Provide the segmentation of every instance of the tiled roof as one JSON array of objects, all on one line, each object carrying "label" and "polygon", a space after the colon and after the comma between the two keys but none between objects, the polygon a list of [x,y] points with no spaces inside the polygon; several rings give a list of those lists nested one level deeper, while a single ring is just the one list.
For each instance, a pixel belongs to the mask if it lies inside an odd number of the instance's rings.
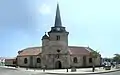
[{"label": "tiled roof", "polygon": [[12,60],[17,60],[13,58],[14,59],[5,59],[5,61],[9,60],[7,61]]},{"label": "tiled roof", "polygon": [[23,50],[17,52],[19,53],[18,56],[27,56],[28,54],[28,56],[32,55],[36,55],[40,54],[42,50],[41,47],[29,47],[31,48],[27,48]]},{"label": "tiled roof", "polygon": [[16,57],[12,57],[14,58],[6,58],[5,61],[15,61],[16,59]]},{"label": "tiled roof", "polygon": [[[92,49],[88,47],[81,47],[73,46],[69,46],[69,53],[72,55],[89,55]],[[42,48],[40,47],[29,47],[31,48],[27,48],[22,50],[17,53],[19,53],[18,56],[26,56],[29,55],[27,56],[32,55],[37,55],[41,53],[42,52]]]},{"label": "tiled roof", "polygon": [[69,46],[69,53],[72,55],[90,55],[90,53],[92,49],[91,49],[87,47],[79,47],[73,46]]}]

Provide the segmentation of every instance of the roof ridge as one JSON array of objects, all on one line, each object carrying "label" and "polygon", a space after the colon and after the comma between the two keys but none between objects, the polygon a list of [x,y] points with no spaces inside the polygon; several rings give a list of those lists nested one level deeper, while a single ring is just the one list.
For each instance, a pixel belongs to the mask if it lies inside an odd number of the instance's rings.
[{"label": "roof ridge", "polygon": [[70,47],[78,47],[87,48],[85,46],[67,46]]},{"label": "roof ridge", "polygon": [[21,50],[26,50],[34,48],[43,48],[41,46],[38,46],[34,47],[28,47]]}]

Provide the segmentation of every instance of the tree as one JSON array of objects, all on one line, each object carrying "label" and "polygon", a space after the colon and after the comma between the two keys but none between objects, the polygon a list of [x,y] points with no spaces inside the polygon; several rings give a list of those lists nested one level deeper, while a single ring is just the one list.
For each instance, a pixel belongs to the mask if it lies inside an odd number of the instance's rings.
[{"label": "tree", "polygon": [[116,56],[113,57],[113,61],[118,62],[116,63],[120,63],[120,54],[113,54]]},{"label": "tree", "polygon": [[90,54],[93,60],[92,65],[93,63],[92,68],[93,73],[95,69],[95,59],[99,56],[100,56],[99,52],[97,51],[92,50]]},{"label": "tree", "polygon": [[104,61],[109,62],[113,61],[112,60],[112,58],[104,58]]}]

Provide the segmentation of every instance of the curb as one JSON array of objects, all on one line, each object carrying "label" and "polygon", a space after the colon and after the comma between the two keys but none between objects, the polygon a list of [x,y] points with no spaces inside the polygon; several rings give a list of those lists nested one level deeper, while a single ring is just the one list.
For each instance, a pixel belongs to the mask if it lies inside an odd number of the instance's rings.
[{"label": "curb", "polygon": [[113,72],[120,71],[120,69],[118,69],[116,70],[104,72],[99,72],[87,73],[74,73],[76,72],[68,73],[47,73],[47,72],[43,74],[50,74],[63,75],[85,75],[94,74],[98,74],[109,73]]}]

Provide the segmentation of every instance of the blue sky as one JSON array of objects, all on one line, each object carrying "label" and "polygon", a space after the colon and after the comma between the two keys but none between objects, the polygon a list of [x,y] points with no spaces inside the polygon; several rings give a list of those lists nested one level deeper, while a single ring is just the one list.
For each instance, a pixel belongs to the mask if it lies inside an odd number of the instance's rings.
[{"label": "blue sky", "polygon": [[[88,46],[96,50],[100,51],[103,57],[111,57],[116,53],[120,53],[119,47],[120,43],[120,9],[119,11],[120,5],[120,0],[58,0],[59,4],[62,21],[63,26],[65,26],[67,30],[70,34],[69,35],[69,45],[86,46]],[[12,57],[16,56],[18,51],[25,48],[30,47],[37,46],[41,46],[41,37],[45,34],[43,33],[50,30],[50,29],[54,24],[55,14],[57,2],[57,0],[0,0],[0,56],[8,57]]]}]

